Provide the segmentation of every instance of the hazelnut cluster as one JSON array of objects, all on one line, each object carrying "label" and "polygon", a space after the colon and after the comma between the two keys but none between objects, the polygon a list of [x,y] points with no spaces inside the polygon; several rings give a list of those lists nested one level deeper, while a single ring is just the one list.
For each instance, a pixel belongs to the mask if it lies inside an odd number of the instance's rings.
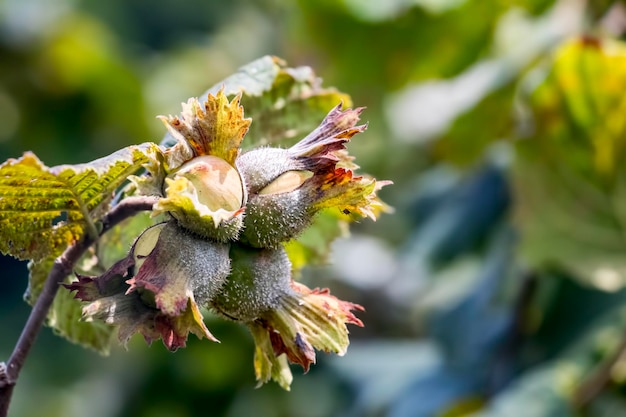
[{"label": "hazelnut cluster", "polygon": [[288,390],[292,377],[288,362],[300,364],[306,371],[315,360],[315,349],[344,354],[349,343],[346,324],[363,324],[351,311],[362,309],[359,305],[339,300],[324,289],[310,289],[292,279],[292,266],[284,247],[285,243],[299,236],[322,210],[336,208],[346,215],[374,218],[385,207],[375,193],[388,182],[353,174],[357,167],[345,150],[346,143],[367,126],[357,125],[362,108],[342,110],[341,104],[331,110],[319,127],[290,148],[260,147],[242,153],[241,144],[252,120],[244,118],[239,96],[230,100],[221,91],[215,95],[209,94],[205,103],[192,99],[185,103],[180,117],[161,117],[169,131],[177,140],[177,145],[163,150],[162,164],[148,178],[136,179],[138,193],[157,194],[160,198],[153,211],[154,215],[165,213],[168,220],[148,228],[136,239],[127,256],[98,277],[81,276],[67,287],[86,303],[82,313],[87,320],[98,319],[119,326],[119,339],[125,343],[134,333],[141,333],[148,342],[159,339],[171,350],[184,346],[189,333],[215,340],[204,324],[200,307],[206,307],[226,318],[240,322],[249,327],[256,343],[254,363],[259,384],[272,379]]}]

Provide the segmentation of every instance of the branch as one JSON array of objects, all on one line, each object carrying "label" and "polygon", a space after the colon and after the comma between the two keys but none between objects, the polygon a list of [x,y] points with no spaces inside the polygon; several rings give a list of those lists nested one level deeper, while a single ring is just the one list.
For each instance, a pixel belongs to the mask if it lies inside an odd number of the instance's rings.
[{"label": "branch", "polygon": [[65,277],[71,274],[76,263],[84,253],[100,236],[125,219],[134,215],[141,211],[149,211],[157,201],[157,197],[128,197],[110,210],[102,219],[102,230],[99,236],[95,238],[87,234],[66,249],[55,261],[47,277],[40,295],[33,308],[23,330],[7,363],[0,363],[0,417],[6,417],[14,388],[25,360],[44,322],[59,287],[59,283],[63,281]]},{"label": "branch", "polygon": [[599,365],[588,377],[584,379],[575,391],[572,402],[575,407],[580,409],[588,404],[609,384],[611,377],[611,373],[616,363],[626,355],[626,333],[624,333],[619,345],[613,353],[602,361]]}]

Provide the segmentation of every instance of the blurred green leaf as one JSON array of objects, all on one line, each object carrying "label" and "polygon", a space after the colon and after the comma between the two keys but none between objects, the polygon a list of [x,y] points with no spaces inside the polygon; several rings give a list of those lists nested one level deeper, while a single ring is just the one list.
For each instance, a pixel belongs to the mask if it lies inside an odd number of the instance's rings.
[{"label": "blurred green leaf", "polygon": [[326,209],[317,215],[312,225],[296,238],[285,244],[285,248],[292,264],[292,268],[296,275],[304,266],[311,265],[318,265],[326,262],[330,253],[332,241],[339,237],[347,235],[348,231],[348,225],[346,220],[338,218],[335,210]]},{"label": "blurred green leaf", "polygon": [[611,39],[581,38],[565,43],[556,51],[550,72],[543,83],[532,93],[531,102],[537,125],[536,137],[541,138],[537,140],[535,156],[550,163],[558,162],[563,163],[562,157],[566,154],[568,165],[582,175],[609,181],[621,164],[626,146],[626,122],[623,117],[626,106],[626,99],[622,93],[623,89],[626,84],[626,44]]},{"label": "blurred green leaf", "polygon": [[434,145],[435,152],[438,157],[462,166],[471,166],[480,161],[489,145],[499,140],[509,138],[514,126],[513,101],[516,86],[514,82],[497,89],[485,97],[467,112],[458,117],[444,135]]},{"label": "blurred green leaf", "polygon": [[516,217],[523,234],[521,250],[528,261],[535,266],[553,265],[564,268],[585,281],[606,290],[614,290],[626,284],[626,179],[620,170],[626,150],[626,97],[622,93],[626,87],[626,45],[617,41],[582,38],[567,42],[556,51],[549,74],[530,96],[530,102],[535,116],[536,130],[532,137],[518,142],[519,157],[514,171],[515,193],[517,202]]},{"label": "blurred green leaf", "polygon": [[[490,40],[498,19],[509,7],[498,0],[478,1],[378,1],[364,9],[353,7],[358,1],[327,1],[314,2],[300,1],[304,22],[325,59],[332,64],[330,78],[337,84],[351,91],[360,92],[366,100],[371,100],[375,103],[386,91],[403,87],[407,82],[433,78],[447,78],[458,74],[487,53]],[[363,18],[365,14],[374,16],[373,8],[388,10],[387,20]],[[426,4],[438,9],[438,13],[433,13]],[[459,48],[459,39],[463,46]]]},{"label": "blurred green leaf", "polygon": [[613,417],[622,414],[626,407],[626,400],[621,396],[619,391],[615,390],[607,390],[601,393],[589,404],[588,409],[590,410],[589,415],[596,417]]},{"label": "blurred green leaf", "polygon": [[[88,14],[76,13],[67,16],[43,37],[32,63],[37,91],[33,94],[49,99],[53,96],[55,101],[33,106],[26,102],[23,110],[30,122],[28,126],[21,126],[20,137],[35,135],[40,138],[47,138],[57,130],[73,137],[71,141],[61,137],[63,144],[84,146],[87,142],[107,153],[147,136],[147,127],[144,121],[141,77],[124,55],[125,39],[116,38],[116,33]],[[56,121],[50,112],[62,115],[61,119]]]},{"label": "blurred green leaf", "polygon": [[360,20],[375,22],[390,20],[398,17],[408,10],[414,7],[419,7],[432,14],[439,14],[460,6],[467,0],[385,0],[379,1],[357,0],[344,0],[339,2],[344,4],[347,11]]},{"label": "blurred green leaf", "polygon": [[[420,8],[432,15],[437,15],[456,9],[454,8],[462,7],[467,3],[471,3],[467,0],[381,0],[377,1],[359,0],[341,0],[337,3],[343,4],[347,11],[356,17],[362,20],[375,22],[389,20],[396,18],[412,8]],[[524,8],[532,12],[536,13],[545,9],[551,2],[550,0],[511,0],[510,5]]]},{"label": "blurred green leaf", "polygon": [[[523,234],[520,248],[525,259],[534,266],[564,268],[575,276],[594,286],[610,291],[621,288],[626,282],[626,244],[621,216],[616,211],[615,200],[618,196],[602,190],[585,179],[573,174],[568,166],[551,167],[528,161],[519,161],[516,167],[515,190],[517,202],[515,218]],[[619,198],[623,200],[626,196],[620,191]],[[626,183],[620,183],[619,187],[626,187]]]},{"label": "blurred green leaf", "polygon": [[347,107],[353,106],[349,96],[332,88],[322,88],[320,80],[310,67],[289,68],[283,61],[275,57],[265,56],[242,67],[235,74],[216,84],[207,91],[214,94],[222,88],[231,97],[241,91],[243,95],[241,100],[246,116],[253,120],[248,133],[242,145],[247,148],[268,144],[286,146],[294,143],[318,126],[329,111],[341,102]]},{"label": "blurred green leaf", "polygon": [[526,371],[493,399],[484,411],[472,415],[472,417],[518,417],[520,410],[524,410],[524,417],[573,417],[578,415],[573,406],[579,387],[591,377],[603,359],[610,357],[618,347],[623,336],[623,330],[626,325],[626,311],[623,306],[619,306],[597,320],[589,330],[583,333],[575,344],[554,360]]}]

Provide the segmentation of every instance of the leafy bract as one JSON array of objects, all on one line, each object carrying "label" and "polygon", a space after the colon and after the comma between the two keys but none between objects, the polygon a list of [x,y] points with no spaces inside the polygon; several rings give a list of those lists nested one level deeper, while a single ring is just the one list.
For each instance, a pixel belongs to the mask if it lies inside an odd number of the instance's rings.
[{"label": "leafy bract", "polygon": [[145,230],[149,227],[164,220],[163,216],[152,216],[150,212],[141,212],[132,217],[126,219],[101,236],[95,246],[95,254],[97,261],[97,267],[93,267],[88,271],[84,271],[85,274],[99,274],[110,268],[113,264],[127,255],[129,249],[137,237]]},{"label": "leafy bract", "polygon": [[248,130],[251,120],[244,117],[244,110],[237,95],[232,101],[227,98],[222,89],[214,94],[209,93],[205,100],[200,101],[194,98],[183,104],[183,111],[180,116],[160,117],[172,136],[177,139],[179,145],[171,150],[173,154],[170,158],[170,168],[176,168],[180,164],[180,160],[185,161],[195,156],[210,155],[218,157],[233,165],[238,154],[241,143]]},{"label": "leafy bract", "polygon": [[624,233],[626,225],[626,179],[622,170],[626,148],[626,123],[623,115],[626,110],[626,98],[622,93],[626,87],[626,45],[620,42],[596,39],[574,39],[557,50],[548,75],[530,96],[530,103],[535,117],[536,131],[533,136],[518,143],[518,158],[514,174],[517,205],[517,220],[523,234],[522,251],[528,261],[537,266],[551,265],[566,269],[583,280],[606,290],[614,290],[626,284],[626,238]]},{"label": "leafy bract", "polygon": [[[152,218],[149,213],[145,212],[126,219],[101,236],[95,244],[92,250],[88,251],[79,262],[77,266],[82,274],[94,275],[102,273],[120,259],[126,256],[130,247],[139,234],[148,227],[158,222],[161,217]],[[39,295],[54,261],[55,256],[51,255],[41,260],[28,262],[29,274],[29,283],[25,298],[30,304],[34,304]]]},{"label": "leafy bract", "polygon": [[92,349],[104,355],[108,355],[113,339],[115,328],[101,321],[86,321],[82,320],[83,314],[83,305],[68,291],[59,291],[55,298],[48,315],[46,324],[52,328],[54,332],[62,336],[72,342]]},{"label": "leafy bract", "polygon": [[98,218],[104,214],[115,190],[126,180],[129,175],[139,170],[158,149],[155,144],[144,144],[125,148],[110,155],[87,164],[73,165],[64,165],[48,168],[33,154],[28,152],[18,159],[11,159],[0,166],[0,252],[22,259],[40,260],[48,256],[58,256],[66,247],[86,234],[98,236]]}]

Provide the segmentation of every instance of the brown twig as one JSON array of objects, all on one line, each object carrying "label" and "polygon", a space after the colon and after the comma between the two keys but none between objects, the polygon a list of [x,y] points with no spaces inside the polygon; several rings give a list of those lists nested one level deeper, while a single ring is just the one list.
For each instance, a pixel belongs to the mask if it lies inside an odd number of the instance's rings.
[{"label": "brown twig", "polygon": [[[59,287],[59,283],[67,276],[71,274],[75,264],[85,252],[97,239],[86,235],[84,237],[67,248],[55,261],[47,277],[42,290],[31,312],[13,351],[6,364],[0,362],[0,417],[6,417],[14,388],[26,358],[44,322]],[[141,211],[151,210],[157,199],[153,197],[128,197],[110,210],[102,219],[102,228],[100,236],[125,219]]]}]

